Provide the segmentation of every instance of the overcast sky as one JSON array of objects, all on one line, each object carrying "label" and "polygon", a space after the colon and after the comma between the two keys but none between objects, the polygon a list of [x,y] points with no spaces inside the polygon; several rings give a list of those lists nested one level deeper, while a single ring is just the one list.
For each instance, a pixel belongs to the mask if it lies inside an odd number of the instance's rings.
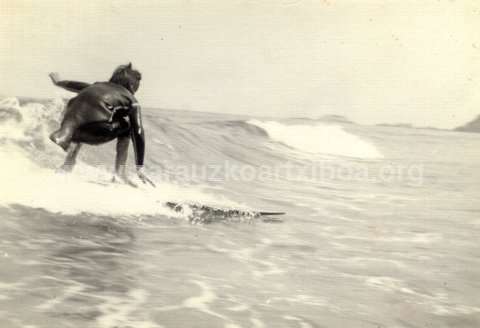
[{"label": "overcast sky", "polygon": [[116,66],[130,61],[144,74],[138,97],[144,106],[220,112],[280,116],[307,116],[316,117],[327,114],[340,114],[360,123],[403,122],[449,128],[461,124],[480,114],[480,1],[332,0],[303,1],[299,0],[255,1],[218,0],[214,1],[38,1],[0,0],[0,94],[49,97],[59,96],[62,92],[52,86],[47,76],[49,71],[58,71],[64,78],[91,81],[107,80]]}]

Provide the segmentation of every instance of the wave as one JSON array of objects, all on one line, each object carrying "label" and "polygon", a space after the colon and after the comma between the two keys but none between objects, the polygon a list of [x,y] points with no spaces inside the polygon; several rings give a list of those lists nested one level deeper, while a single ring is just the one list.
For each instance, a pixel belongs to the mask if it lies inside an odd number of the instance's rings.
[{"label": "wave", "polygon": [[[169,201],[190,204],[200,203],[223,208],[247,208],[222,196],[206,192],[202,186],[184,186],[169,182],[157,182],[157,188],[142,186],[136,189],[126,185],[109,183],[112,175],[104,166],[98,166],[91,162],[79,161],[73,172],[68,174],[55,173],[55,168],[63,161],[65,153],[48,139],[48,135],[54,128],[62,114],[64,104],[62,100],[56,100],[47,104],[31,103],[23,105],[15,98],[8,98],[0,101],[0,160],[3,164],[0,173],[0,180],[2,184],[0,191],[0,206],[10,207],[17,205],[43,209],[51,212],[69,215],[87,213],[99,215],[118,216],[164,215],[172,217],[186,217],[189,213],[177,213],[164,205]],[[94,157],[100,156],[102,152],[93,148]],[[106,157],[113,158],[113,150]]]},{"label": "wave", "polygon": [[[251,188],[250,184],[240,185],[240,202],[232,201],[225,196],[234,193],[224,189],[228,184],[216,185],[203,177],[201,170],[210,165],[220,166],[228,162],[228,167],[276,165],[292,159],[292,153],[285,152],[283,148],[272,145],[272,140],[307,154],[326,154],[370,159],[382,157],[373,144],[345,131],[339,126],[315,122],[289,125],[273,121],[243,120],[188,113],[177,113],[172,117],[169,113],[145,110],[145,129],[147,133],[147,168],[152,178],[157,178],[158,189],[143,187],[136,189],[123,185],[110,183],[112,168],[115,156],[115,146],[111,143],[100,146],[85,146],[82,150],[74,172],[69,174],[58,174],[54,172],[62,163],[66,155],[61,148],[51,142],[48,137],[51,132],[57,129],[65,107],[65,100],[61,99],[37,102],[19,102],[17,98],[7,98],[0,101],[0,160],[4,163],[0,172],[0,206],[20,205],[45,209],[49,211],[70,214],[83,212],[104,215],[172,215],[172,210],[163,205],[168,201],[186,204],[199,204],[222,208],[235,208],[249,210],[248,206],[241,204],[241,193]],[[130,150],[129,163],[133,163],[132,149]]]},{"label": "wave", "polygon": [[355,135],[346,132],[341,126],[335,125],[318,124],[310,125],[290,125],[284,124],[274,121],[269,121],[249,120],[248,123],[259,127],[265,130],[270,138],[301,151],[309,153],[314,153],[334,155],[367,159],[374,159],[383,157],[374,145],[366,141]]}]

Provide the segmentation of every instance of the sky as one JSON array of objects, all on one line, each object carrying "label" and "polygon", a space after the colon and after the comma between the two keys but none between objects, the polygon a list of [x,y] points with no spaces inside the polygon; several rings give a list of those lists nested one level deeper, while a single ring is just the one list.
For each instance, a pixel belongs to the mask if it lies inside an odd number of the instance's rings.
[{"label": "sky", "polygon": [[59,1],[0,0],[0,94],[6,96],[56,97],[68,94],[53,86],[47,76],[49,72],[59,72],[62,78],[91,82],[108,80],[114,68],[129,61],[142,72],[143,78],[137,98],[144,107],[152,107],[280,117],[317,117],[329,114],[343,115],[361,124],[392,123],[411,123],[415,125],[449,128],[463,124],[480,114],[480,1],[428,0],[419,1],[399,0],[327,0],[305,1],[300,0],[252,1],[217,0],[213,1],[115,1],[111,0]]}]

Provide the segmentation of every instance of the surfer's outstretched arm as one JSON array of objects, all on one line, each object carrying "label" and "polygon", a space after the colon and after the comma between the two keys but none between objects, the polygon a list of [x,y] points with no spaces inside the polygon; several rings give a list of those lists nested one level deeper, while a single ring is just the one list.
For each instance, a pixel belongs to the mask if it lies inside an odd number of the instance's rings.
[{"label": "surfer's outstretched arm", "polygon": [[88,83],[77,81],[60,80],[59,74],[54,72],[53,72],[49,74],[49,76],[53,83],[53,84],[66,90],[69,91],[77,93],[91,85]]}]

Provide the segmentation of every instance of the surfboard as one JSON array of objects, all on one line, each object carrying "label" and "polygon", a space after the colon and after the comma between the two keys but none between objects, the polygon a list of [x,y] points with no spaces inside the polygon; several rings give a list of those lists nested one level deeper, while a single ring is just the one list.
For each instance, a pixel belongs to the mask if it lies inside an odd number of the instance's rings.
[{"label": "surfboard", "polygon": [[[286,212],[276,211],[253,211],[236,209],[220,208],[200,204],[196,204],[172,202],[167,202],[163,205],[177,212],[182,213],[187,215],[191,221],[206,223],[233,221],[247,221],[253,219],[260,219],[264,222],[271,223],[279,223],[284,221],[274,216],[286,215]],[[107,187],[113,183],[109,181],[94,181],[90,180],[87,182],[104,187]]]},{"label": "surfboard", "polygon": [[188,204],[172,202],[168,202],[164,205],[177,212],[191,212],[191,217],[197,219],[205,223],[217,222],[222,221],[238,219],[248,219],[261,218],[263,222],[273,223],[282,222],[284,221],[282,220],[271,216],[277,216],[284,215],[287,213],[278,211],[251,211],[235,209],[216,208],[211,206],[195,204]]}]

